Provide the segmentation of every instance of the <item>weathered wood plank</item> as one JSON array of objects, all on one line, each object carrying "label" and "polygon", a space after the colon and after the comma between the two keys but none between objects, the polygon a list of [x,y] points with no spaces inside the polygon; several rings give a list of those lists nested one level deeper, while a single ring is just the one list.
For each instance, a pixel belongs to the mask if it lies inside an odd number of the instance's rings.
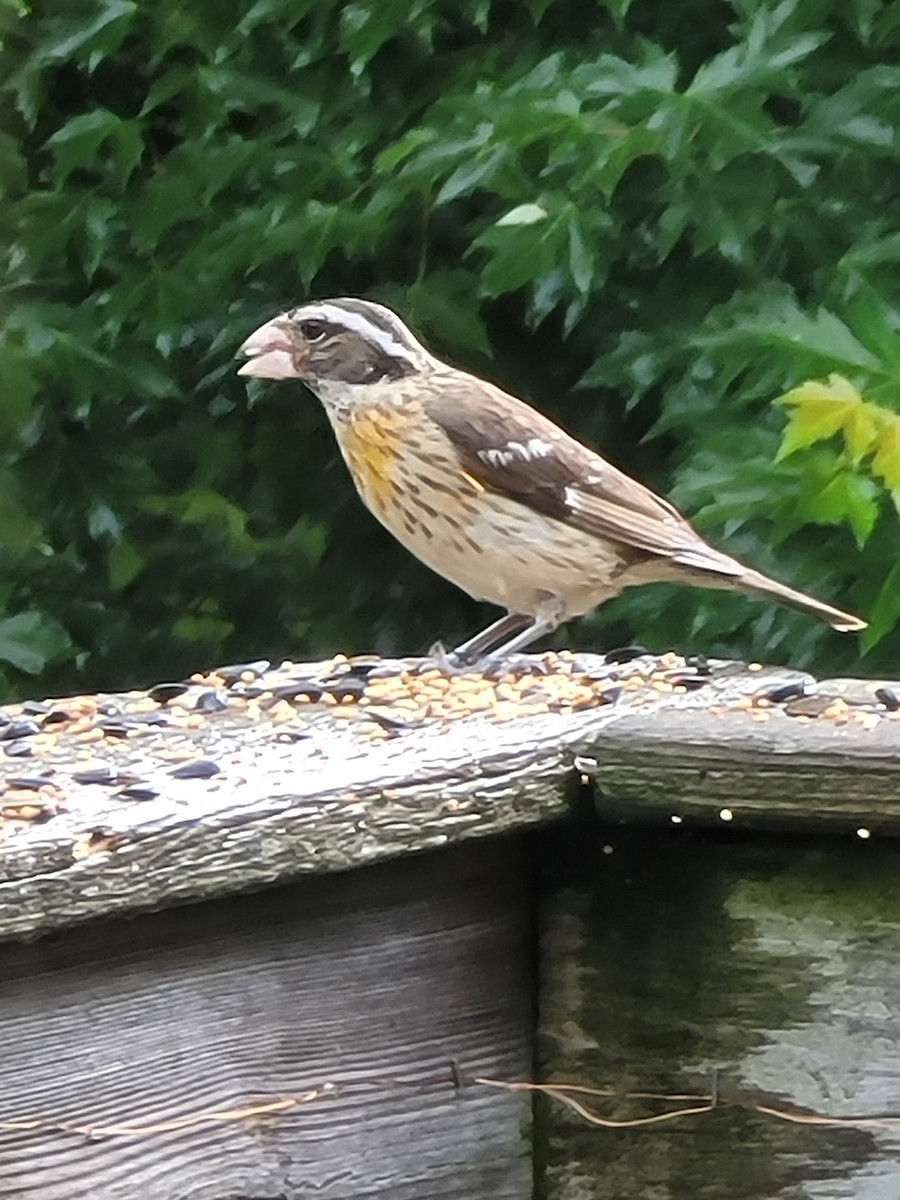
[{"label": "weathered wood plank", "polygon": [[719,823],[723,806],[729,818],[747,827],[820,829],[830,824],[843,831],[858,825],[880,833],[900,833],[900,748],[897,722],[885,721],[866,726],[851,718],[837,726],[833,721],[803,725],[780,710],[763,710],[766,720],[758,723],[738,709],[715,715],[699,710],[672,709],[649,721],[635,713],[602,728],[583,756],[595,759],[599,809],[605,816],[652,822],[673,817]]},{"label": "weathered wood plank", "polygon": [[787,822],[871,823],[884,832],[900,831],[900,700],[900,693],[872,683],[841,681],[811,698],[820,716],[803,716],[816,682],[803,673],[731,663],[692,664],[672,655],[617,663],[595,656],[550,655],[522,659],[509,674],[444,676],[427,662],[377,663],[380,678],[370,673],[373,663],[286,664],[140,693],[56,701],[37,716],[14,709],[0,715],[0,788],[0,939],[27,937],[88,919],[230,893],[552,821],[566,814],[579,769],[596,775],[605,810],[628,819],[716,819],[725,805],[741,820],[777,828]]},{"label": "weathered wood plank", "polygon": [[[546,1149],[538,1192],[548,1200],[622,1200],[626,1197],[702,1197],[706,1200],[758,1200],[775,1196],[820,1200],[887,1200],[897,1194],[900,1175],[900,886],[895,845],[846,839],[762,838],[607,828],[603,837],[552,834],[545,861],[550,872],[542,904],[540,1078],[614,1089],[613,1097],[581,1098],[603,1116],[630,1120],[687,1107],[687,1103],[626,1097],[629,1093],[695,1094],[699,1106],[710,1096],[714,1075],[720,1104],[716,1110],[642,1128],[593,1128],[573,1112],[542,1098],[535,1107],[539,1143]],[[761,1111],[761,1106],[797,1116],[818,1115],[847,1119],[844,1127],[792,1123]]]},{"label": "weathered wood plank", "polygon": [[[214,1200],[227,1196],[274,1200],[382,1197],[404,1200],[524,1200],[532,1193],[528,1136],[530,1101],[465,1082],[474,1075],[527,1073],[530,1068],[532,995],[528,853],[519,838],[471,845],[231,899],[115,922],[100,922],[29,945],[0,946],[0,1029],[0,1197],[9,1200]],[[319,1088],[322,1097],[266,1116],[197,1122],[171,1132],[87,1136],[61,1127],[141,1126],[302,1097]],[[16,1132],[9,1122],[40,1117],[49,1126]]]}]

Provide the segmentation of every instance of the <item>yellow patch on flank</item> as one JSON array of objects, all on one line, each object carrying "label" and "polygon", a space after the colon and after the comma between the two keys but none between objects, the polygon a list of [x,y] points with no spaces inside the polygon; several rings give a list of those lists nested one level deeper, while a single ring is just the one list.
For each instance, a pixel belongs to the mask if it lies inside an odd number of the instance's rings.
[{"label": "yellow patch on flank", "polygon": [[484,486],[476,479],[467,473],[465,472],[461,472],[462,478],[466,480],[476,492],[481,493],[485,491]]},{"label": "yellow patch on flank", "polygon": [[356,485],[367,505],[380,517],[386,513],[388,499],[392,492],[392,481],[397,463],[402,453],[401,429],[403,422],[402,414],[382,409],[372,409],[354,413],[349,422],[340,430],[343,453]]}]

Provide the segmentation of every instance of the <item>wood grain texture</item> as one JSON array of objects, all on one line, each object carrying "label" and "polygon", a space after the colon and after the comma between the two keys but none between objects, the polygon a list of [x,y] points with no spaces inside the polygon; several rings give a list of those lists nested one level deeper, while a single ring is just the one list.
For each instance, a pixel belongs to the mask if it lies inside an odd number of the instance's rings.
[{"label": "wood grain texture", "polygon": [[[621,1119],[647,1117],[686,1106],[673,1101],[642,1099],[632,1093],[695,1094],[699,1105],[709,1099],[714,1075],[720,1108],[662,1124],[620,1129],[591,1127],[577,1115],[542,1098],[536,1107],[539,1143],[546,1148],[538,1192],[549,1200],[893,1200],[900,1192],[900,884],[894,845],[797,837],[777,838],[607,828],[603,838],[554,838],[542,907],[540,1077],[614,1089],[614,1095],[589,1101],[601,1115]],[[870,1125],[819,1126],[781,1121],[755,1105],[795,1114],[877,1119]]]},{"label": "wood grain texture", "polygon": [[750,669],[739,663],[715,663],[697,691],[661,690],[665,680],[631,688],[628,673],[641,663],[612,668],[599,656],[585,655],[565,664],[570,672],[602,673],[624,682],[615,700],[592,702],[583,710],[551,711],[499,723],[482,714],[413,723],[378,745],[352,734],[362,723],[350,706],[326,710],[297,741],[275,723],[228,712],[214,729],[163,731],[161,750],[214,753],[220,770],[213,778],[176,778],[147,752],[142,740],[114,739],[103,750],[121,766],[135,765],[155,784],[149,799],[123,799],[104,787],[79,783],[63,749],[47,762],[65,782],[66,803],[58,815],[0,838],[0,939],[23,939],[83,921],[259,888],[310,873],[321,874],[558,820],[570,811],[573,786],[584,771],[598,779],[600,803],[616,817],[667,822],[672,813],[698,821],[716,821],[721,807],[729,806],[737,818],[770,828],[828,820],[839,827],[870,822],[885,832],[900,832],[900,711],[873,711],[873,683],[855,685],[869,704],[842,721],[796,719],[779,708],[749,708],[759,693],[781,687],[814,688],[811,677],[782,668]]},{"label": "wood grain texture", "polygon": [[900,722],[886,721],[871,729],[852,721],[837,726],[832,722],[801,724],[780,710],[769,710],[766,721],[758,724],[739,711],[713,715],[703,711],[671,710],[651,722],[630,715],[603,728],[584,753],[595,758],[599,809],[604,815],[642,821],[668,820],[674,815],[683,819],[719,823],[719,811],[725,806],[739,825],[752,828],[821,830],[831,827],[843,833],[863,824],[876,833],[900,833]]},{"label": "wood grain texture", "polygon": [[[475,1074],[528,1075],[531,1059],[529,859],[520,839],[473,845],[277,889],[125,921],[98,923],[27,946],[0,947],[0,1029],[0,1196],[5,1200],[280,1200],[386,1197],[396,1200],[527,1200],[531,1186],[528,1100],[471,1083]],[[271,1116],[199,1123],[174,1132],[89,1137],[57,1126],[139,1126],[297,1097],[331,1084],[324,1097]],[[2,1123],[40,1117],[58,1127],[15,1132]],[[454,1085],[452,1061],[457,1062],[461,1085]]]}]

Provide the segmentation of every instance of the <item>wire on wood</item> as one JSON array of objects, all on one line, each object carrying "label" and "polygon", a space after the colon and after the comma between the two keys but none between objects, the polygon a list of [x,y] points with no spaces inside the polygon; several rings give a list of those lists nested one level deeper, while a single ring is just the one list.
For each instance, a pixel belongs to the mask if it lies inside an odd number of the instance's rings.
[{"label": "wire on wood", "polygon": [[133,1125],[129,1124],[95,1125],[91,1123],[65,1122],[46,1118],[14,1119],[0,1120],[0,1131],[17,1132],[48,1132],[77,1134],[89,1139],[129,1136],[144,1136],[181,1131],[200,1124],[214,1122],[235,1123],[277,1114],[320,1098],[329,1091],[329,1086],[325,1085],[298,1096],[234,1109],[200,1112],[165,1121]]},{"label": "wire on wood", "polygon": [[[568,1106],[590,1124],[606,1128],[630,1128],[653,1125],[728,1108],[752,1112],[795,1124],[811,1126],[877,1129],[897,1132],[900,1128],[900,1116],[842,1116],[808,1113],[737,1099],[720,1099],[715,1081],[710,1095],[642,1092],[620,1092],[615,1090],[561,1082],[541,1083],[526,1081],[507,1081],[477,1076],[473,1083],[516,1091],[535,1091]],[[624,1099],[650,1099],[689,1104],[690,1106],[639,1118],[610,1118],[602,1116],[577,1099],[575,1095]]]},{"label": "wire on wood", "polygon": [[[900,1130],[900,1116],[841,1116],[804,1112],[733,1098],[721,1099],[715,1076],[708,1094],[625,1091],[557,1081],[542,1083],[524,1080],[506,1080],[487,1077],[465,1078],[453,1062],[447,1075],[415,1080],[375,1076],[339,1086],[328,1082],[295,1096],[233,1108],[202,1111],[158,1122],[102,1124],[46,1118],[0,1118],[0,1132],[21,1133],[62,1133],[78,1135],[91,1140],[118,1137],[145,1137],[179,1132],[207,1123],[235,1124],[279,1116],[295,1108],[361,1088],[421,1088],[426,1090],[449,1084],[455,1091],[468,1084],[501,1089],[511,1092],[536,1092],[565,1105],[592,1126],[614,1129],[650,1127],[727,1108],[737,1109],[800,1125],[885,1130],[895,1132]],[[605,1117],[592,1109],[581,1097],[660,1101],[684,1106],[644,1117],[624,1118]]]}]

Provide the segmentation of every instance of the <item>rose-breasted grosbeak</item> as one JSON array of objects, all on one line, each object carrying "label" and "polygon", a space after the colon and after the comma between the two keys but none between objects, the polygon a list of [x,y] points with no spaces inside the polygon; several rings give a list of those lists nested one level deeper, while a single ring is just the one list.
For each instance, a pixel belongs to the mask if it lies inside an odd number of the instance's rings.
[{"label": "rose-breasted grosbeak", "polygon": [[373,514],[420,560],[476,598],[501,606],[507,614],[454,651],[461,660],[520,651],[570,618],[584,614],[629,586],[662,581],[753,592],[783,600],[845,631],[863,629],[865,622],[753,570],[706,543],[671,504],[622,472],[525,403],[488,382],[441,361],[425,348],[393,310],[367,300],[345,298],[306,303],[265,323],[243,343],[241,375],[301,380],[322,402],[358,492]]}]

